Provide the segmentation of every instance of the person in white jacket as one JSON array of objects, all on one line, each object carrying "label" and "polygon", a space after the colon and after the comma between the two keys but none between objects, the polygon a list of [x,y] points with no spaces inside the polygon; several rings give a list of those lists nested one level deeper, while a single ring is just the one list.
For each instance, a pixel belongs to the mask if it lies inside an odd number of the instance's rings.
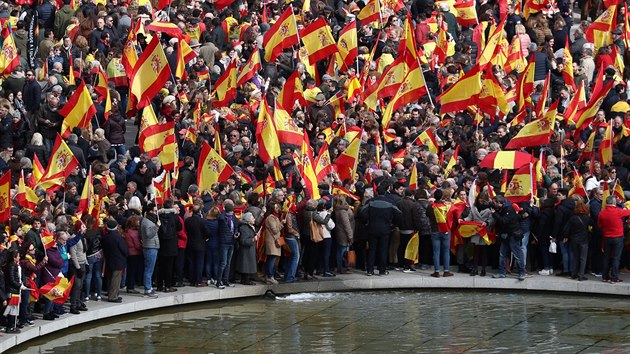
[{"label": "person in white jacket", "polygon": [[[332,248],[332,238],[331,231],[336,227],[334,222],[331,217],[326,224],[322,226],[323,232],[323,240],[321,244],[322,249],[319,267],[318,267],[321,274],[325,277],[333,277],[336,275],[330,271],[330,259]],[[320,199],[318,202],[317,213],[323,218],[324,218],[332,213],[332,210],[325,209],[326,201],[325,199]]]}]

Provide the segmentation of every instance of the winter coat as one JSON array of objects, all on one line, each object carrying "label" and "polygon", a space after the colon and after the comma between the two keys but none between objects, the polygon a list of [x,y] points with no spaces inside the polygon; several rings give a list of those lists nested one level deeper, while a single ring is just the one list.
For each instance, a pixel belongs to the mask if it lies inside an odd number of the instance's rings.
[{"label": "winter coat", "polygon": [[353,243],[355,226],[354,215],[352,211],[348,206],[343,206],[335,209],[334,211],[336,226],[334,230],[335,236],[336,241],[338,246],[348,246]]},{"label": "winter coat", "polygon": [[53,247],[47,251],[48,262],[46,264],[44,268],[40,273],[40,284],[46,284],[55,281],[57,276],[61,271],[61,269],[64,265],[64,261],[57,247]]},{"label": "winter coat", "polygon": [[205,221],[198,212],[189,217],[185,221],[185,228],[187,231],[188,237],[187,246],[187,250],[194,251],[204,251],[206,248],[206,241],[211,237],[209,229]]},{"label": "winter coat", "polygon": [[235,241],[235,234],[237,231],[238,226],[238,222],[234,214],[229,214],[224,212],[219,215],[218,220],[218,238],[219,244],[224,245],[233,245]]},{"label": "winter coat", "polygon": [[12,115],[8,114],[4,119],[0,120],[0,148],[4,150],[12,146],[13,141],[12,130]]},{"label": "winter coat", "polygon": [[420,207],[411,197],[406,197],[399,200],[396,205],[401,211],[400,225],[399,226],[400,230],[412,230],[414,231],[419,229],[420,221]]},{"label": "winter coat", "polygon": [[177,188],[183,193],[187,193],[188,191],[189,186],[196,183],[196,177],[194,173],[189,169],[191,168],[182,168],[180,171],[176,185]]},{"label": "winter coat", "polygon": [[303,222],[301,228],[302,232],[300,237],[310,239],[311,234],[310,229],[310,224],[311,220],[321,225],[326,225],[330,219],[332,215],[328,215],[325,217],[321,217],[316,209],[310,208],[307,206],[304,210],[302,220]]},{"label": "winter coat", "polygon": [[206,240],[206,243],[209,249],[218,249],[219,245],[218,238],[218,220],[216,219],[212,220],[208,219],[205,220],[207,226],[210,233],[210,237]]},{"label": "winter coat", "polygon": [[108,230],[108,234],[103,237],[102,241],[107,267],[112,270],[121,270],[125,268],[127,264],[128,248],[120,233],[117,231]]},{"label": "winter coat", "polygon": [[69,247],[69,253],[70,251],[72,265],[77,269],[80,269],[82,265],[88,264],[87,259],[86,250],[87,252],[87,243],[83,236],[76,235],[73,239],[77,237],[82,238],[72,246]]},{"label": "winter coat", "polygon": [[[59,114],[59,110],[54,111],[49,108],[46,103],[39,112],[37,119],[38,125],[38,130],[42,135],[43,137],[54,141],[58,133],[60,133],[60,129],[63,119],[63,117]],[[46,120],[50,121],[53,125],[49,125],[45,123]],[[27,110],[31,111],[30,109],[27,105]],[[25,106],[26,104],[26,97],[25,99]]]},{"label": "winter coat", "polygon": [[158,235],[158,228],[157,224],[145,217],[142,220],[140,226],[140,232],[142,243],[143,248],[160,249],[160,241]]},{"label": "winter coat", "polygon": [[159,226],[158,233],[160,244],[159,256],[173,257],[177,256],[178,251],[177,240],[177,234],[182,228],[176,209],[160,209],[158,212],[160,219],[161,225]]},{"label": "winter coat", "polygon": [[415,202],[418,204],[420,216],[419,214],[419,223],[418,228],[420,236],[426,236],[431,234],[431,222],[426,212],[427,209],[430,208],[430,203],[427,199],[422,199]]},{"label": "winter coat", "polygon": [[[39,111],[42,100],[41,95],[41,88],[39,84],[36,80],[32,80],[25,83],[23,90],[23,99],[25,107],[28,112],[35,113]],[[31,129],[35,129],[35,127],[31,127]]]},{"label": "winter coat", "polygon": [[142,255],[143,251],[141,239],[139,230],[133,229],[128,229],[125,233],[125,242],[128,248],[128,252],[129,256],[135,256]]},{"label": "winter coat", "polygon": [[509,237],[519,240],[523,238],[523,233],[520,224],[520,219],[513,206],[510,202],[506,202],[500,210],[494,212],[492,215],[495,220],[497,227],[497,233],[505,234]]},{"label": "winter coat", "polygon": [[62,38],[65,34],[66,29],[70,24],[70,19],[74,16],[75,12],[73,8],[69,5],[65,5],[55,13],[54,18],[54,33],[56,38]]},{"label": "winter coat", "polygon": [[563,229],[562,234],[567,236],[571,241],[576,242],[581,244],[588,243],[589,239],[589,226],[591,223],[590,216],[583,214],[577,215],[577,214],[570,217],[568,221],[565,225]]},{"label": "winter coat", "polygon": [[187,244],[187,240],[188,238],[184,225],[184,221],[182,217],[178,215],[177,216],[178,218],[181,225],[182,225],[182,229],[178,231],[177,236],[177,245],[178,249],[185,249]]},{"label": "winter coat", "polygon": [[22,286],[22,282],[21,282],[19,266],[12,261],[7,265],[7,270],[5,274],[5,288],[8,299],[8,294],[19,294]]},{"label": "winter coat", "polygon": [[564,227],[568,222],[570,218],[574,215],[575,205],[575,200],[572,198],[565,198],[559,205],[555,207],[554,216],[553,232],[552,235],[556,240],[560,240],[569,235],[567,235],[562,233]]},{"label": "winter coat", "polygon": [[253,274],[257,272],[256,257],[256,242],[254,238],[256,236],[256,232],[252,226],[247,224],[239,224],[240,237],[238,239],[239,248],[237,256],[236,267],[236,271],[242,274]]},{"label": "winter coat", "polygon": [[271,256],[281,256],[281,247],[277,247],[276,241],[280,238],[283,225],[282,224],[278,217],[273,214],[269,214],[266,218],[264,222],[264,242],[266,255]]},{"label": "winter coat", "polygon": [[401,215],[400,210],[386,199],[386,197],[378,196],[368,201],[366,205],[361,210],[359,214],[362,220],[367,226],[368,234],[372,236],[384,236],[390,234],[393,226],[395,226],[399,222]]},{"label": "winter coat", "polygon": [[104,124],[105,136],[106,138],[112,145],[125,144],[125,140],[126,124],[125,119],[119,112],[115,112],[110,115],[108,121]]},{"label": "winter coat", "polygon": [[101,242],[102,240],[102,236],[100,232],[96,230],[87,230],[85,236],[87,243],[87,247],[86,254],[88,257],[98,255],[102,256],[102,246]]},{"label": "winter coat", "polygon": [[537,222],[537,226],[534,233],[537,237],[539,242],[543,244],[548,244],[553,233],[554,217],[554,207],[544,207],[540,209],[540,213]]}]

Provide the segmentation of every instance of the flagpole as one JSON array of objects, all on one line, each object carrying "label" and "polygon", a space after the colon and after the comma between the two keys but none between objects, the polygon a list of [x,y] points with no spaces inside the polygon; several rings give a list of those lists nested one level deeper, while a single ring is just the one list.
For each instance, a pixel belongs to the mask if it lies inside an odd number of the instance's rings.
[{"label": "flagpole", "polygon": [[561,157],[560,164],[561,182],[561,188],[564,188],[564,169],[562,163],[562,162],[564,159],[564,149],[561,145]]}]

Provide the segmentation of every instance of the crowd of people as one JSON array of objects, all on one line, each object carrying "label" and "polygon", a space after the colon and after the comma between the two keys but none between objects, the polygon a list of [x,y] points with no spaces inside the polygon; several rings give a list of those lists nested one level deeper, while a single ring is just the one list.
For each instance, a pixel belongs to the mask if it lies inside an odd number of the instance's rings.
[{"label": "crowd of people", "polygon": [[[220,288],[242,285],[289,283],[360,272],[383,276],[394,270],[410,273],[426,270],[435,278],[453,276],[454,270],[476,277],[496,268],[495,279],[514,273],[522,282],[530,273],[615,282],[630,268],[625,202],[630,186],[628,70],[624,70],[627,26],[625,2],[617,4],[610,33],[611,43],[597,48],[586,39],[590,25],[605,9],[589,2],[551,1],[541,8],[532,8],[530,2],[473,1],[477,23],[462,25],[458,6],[467,2],[422,0],[390,2],[338,0],[281,2],[229,1],[24,0],[0,3],[0,22],[12,39],[20,61],[3,77],[0,104],[0,171],[11,174],[10,214],[0,237],[2,260],[0,295],[7,332],[14,333],[37,318],[52,321],[68,310],[72,315],[88,310],[89,301],[122,302],[124,293],[153,298],[185,286]],[[511,100],[506,112],[495,102],[496,115],[477,111],[475,99],[465,109],[440,115],[440,95],[479,65],[479,55],[498,23],[502,23],[505,50],[518,39],[520,53],[534,64],[534,90],[526,107]],[[336,41],[349,23],[356,23],[357,57],[347,66],[333,55],[311,64],[297,45],[284,49],[273,61],[263,61],[230,101],[219,107],[215,85],[234,62],[240,71],[254,54],[265,53],[265,35],[288,6],[292,6],[299,30],[324,17]],[[505,148],[524,126],[540,118],[537,106],[548,107],[557,102],[558,114],[547,144],[518,149],[538,158],[529,196],[516,200],[508,195],[517,188],[514,169],[480,167],[481,161]],[[394,109],[385,127],[383,116],[394,93],[377,98],[375,107],[367,105],[361,92],[384,81],[380,78],[396,63],[411,39],[425,82],[423,94]],[[172,74],[146,108],[135,107],[126,65],[128,47],[141,54],[156,37],[164,51]],[[293,77],[299,78],[290,107],[284,107],[305,138],[300,145],[279,139],[282,154],[266,161],[262,156],[259,114],[262,109],[279,110],[276,104]],[[76,105],[73,96],[78,86],[85,84],[95,107],[88,126],[74,128],[62,138],[78,163],[57,183],[38,184],[39,173],[50,170],[62,131],[65,105]],[[151,107],[160,123],[173,123],[179,163],[167,170],[161,156],[145,151],[142,144],[143,112]],[[599,86],[612,87],[595,108],[596,114],[576,134],[576,122],[561,118],[578,94],[590,98]],[[209,144],[234,171],[206,189],[198,178],[203,150]],[[488,67],[503,95],[514,91],[525,72],[494,61]],[[359,147],[349,178],[334,165],[357,142]],[[377,2],[382,14],[372,23],[360,23],[362,9]],[[194,54],[178,77],[180,41],[186,41]],[[42,292],[46,284],[58,284],[60,274],[70,281],[67,294]],[[308,157],[325,166],[314,184],[305,171]],[[108,73],[111,108],[98,88],[98,72]],[[174,24],[177,32],[144,29],[155,21]],[[607,140],[610,133],[613,153],[610,162],[597,154]],[[24,183],[38,198],[32,205],[23,201]],[[88,196],[96,205],[85,209],[85,184],[94,190]],[[134,140],[127,131],[132,122],[139,128]],[[573,69],[570,83],[563,69],[569,62]],[[475,231],[464,233],[462,225],[475,225]],[[418,137],[424,134],[433,135],[434,143]],[[435,52],[446,44],[446,53]]]}]

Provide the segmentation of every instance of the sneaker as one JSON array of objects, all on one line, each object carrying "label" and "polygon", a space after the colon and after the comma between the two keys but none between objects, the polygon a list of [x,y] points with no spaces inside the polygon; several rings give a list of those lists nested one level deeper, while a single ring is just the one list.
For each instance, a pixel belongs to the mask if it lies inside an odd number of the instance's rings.
[{"label": "sneaker", "polygon": [[416,271],[415,269],[411,268],[406,268],[401,271],[404,273],[411,273]]},{"label": "sneaker", "polygon": [[367,272],[367,276],[373,276],[374,274],[374,272]]},{"label": "sneaker", "polygon": [[597,273],[593,272],[590,274],[596,277],[602,277],[602,273]]},{"label": "sneaker", "polygon": [[544,269],[540,271],[539,270],[538,274],[544,276],[548,276],[552,274],[549,269]]},{"label": "sneaker", "polygon": [[29,319],[30,320],[28,320],[24,323],[29,326],[34,326],[35,322],[34,324],[34,321],[33,321]]},{"label": "sneaker", "polygon": [[454,274],[448,271],[447,271],[443,273],[443,277],[450,277],[454,275]]},{"label": "sneaker", "polygon": [[90,298],[89,297],[85,297],[84,300],[84,302],[89,302]]},{"label": "sneaker", "polygon": [[378,275],[380,276],[384,276],[389,275],[389,271],[386,270],[386,271],[381,272],[380,270]]},{"label": "sneaker", "polygon": [[524,274],[520,274],[518,278],[519,281],[524,281],[526,277],[526,275]]},{"label": "sneaker", "polygon": [[498,279],[502,278],[506,278],[506,275],[501,273],[497,273],[493,275],[492,278]]},{"label": "sneaker", "polygon": [[440,273],[438,272],[434,272],[430,275],[433,277],[438,278],[440,277]]},{"label": "sneaker", "polygon": [[138,291],[134,289],[129,289],[128,288],[127,293],[132,294],[139,294],[139,291]]},{"label": "sneaker", "polygon": [[334,277],[337,275],[331,272],[326,272],[322,275],[325,277]]},{"label": "sneaker", "polygon": [[97,301],[101,301],[102,299],[103,298],[99,295],[97,295],[95,299]]},{"label": "sneaker", "polygon": [[[224,282],[223,284],[227,287],[235,287],[235,284],[228,282]],[[277,281],[276,282],[277,284]]]},{"label": "sneaker", "polygon": [[144,294],[144,297],[155,298],[156,298],[159,296],[152,290],[148,291],[147,290]]},{"label": "sneaker", "polygon": [[613,284],[616,283],[620,283],[624,281],[623,280],[618,278],[614,278],[609,281]]},{"label": "sneaker", "polygon": [[275,278],[271,277],[267,277],[266,279],[266,283],[269,285],[273,285],[278,284],[278,282]]},{"label": "sneaker", "polygon": [[215,284],[218,289],[225,289],[225,286],[220,282],[216,282],[216,284]]}]

